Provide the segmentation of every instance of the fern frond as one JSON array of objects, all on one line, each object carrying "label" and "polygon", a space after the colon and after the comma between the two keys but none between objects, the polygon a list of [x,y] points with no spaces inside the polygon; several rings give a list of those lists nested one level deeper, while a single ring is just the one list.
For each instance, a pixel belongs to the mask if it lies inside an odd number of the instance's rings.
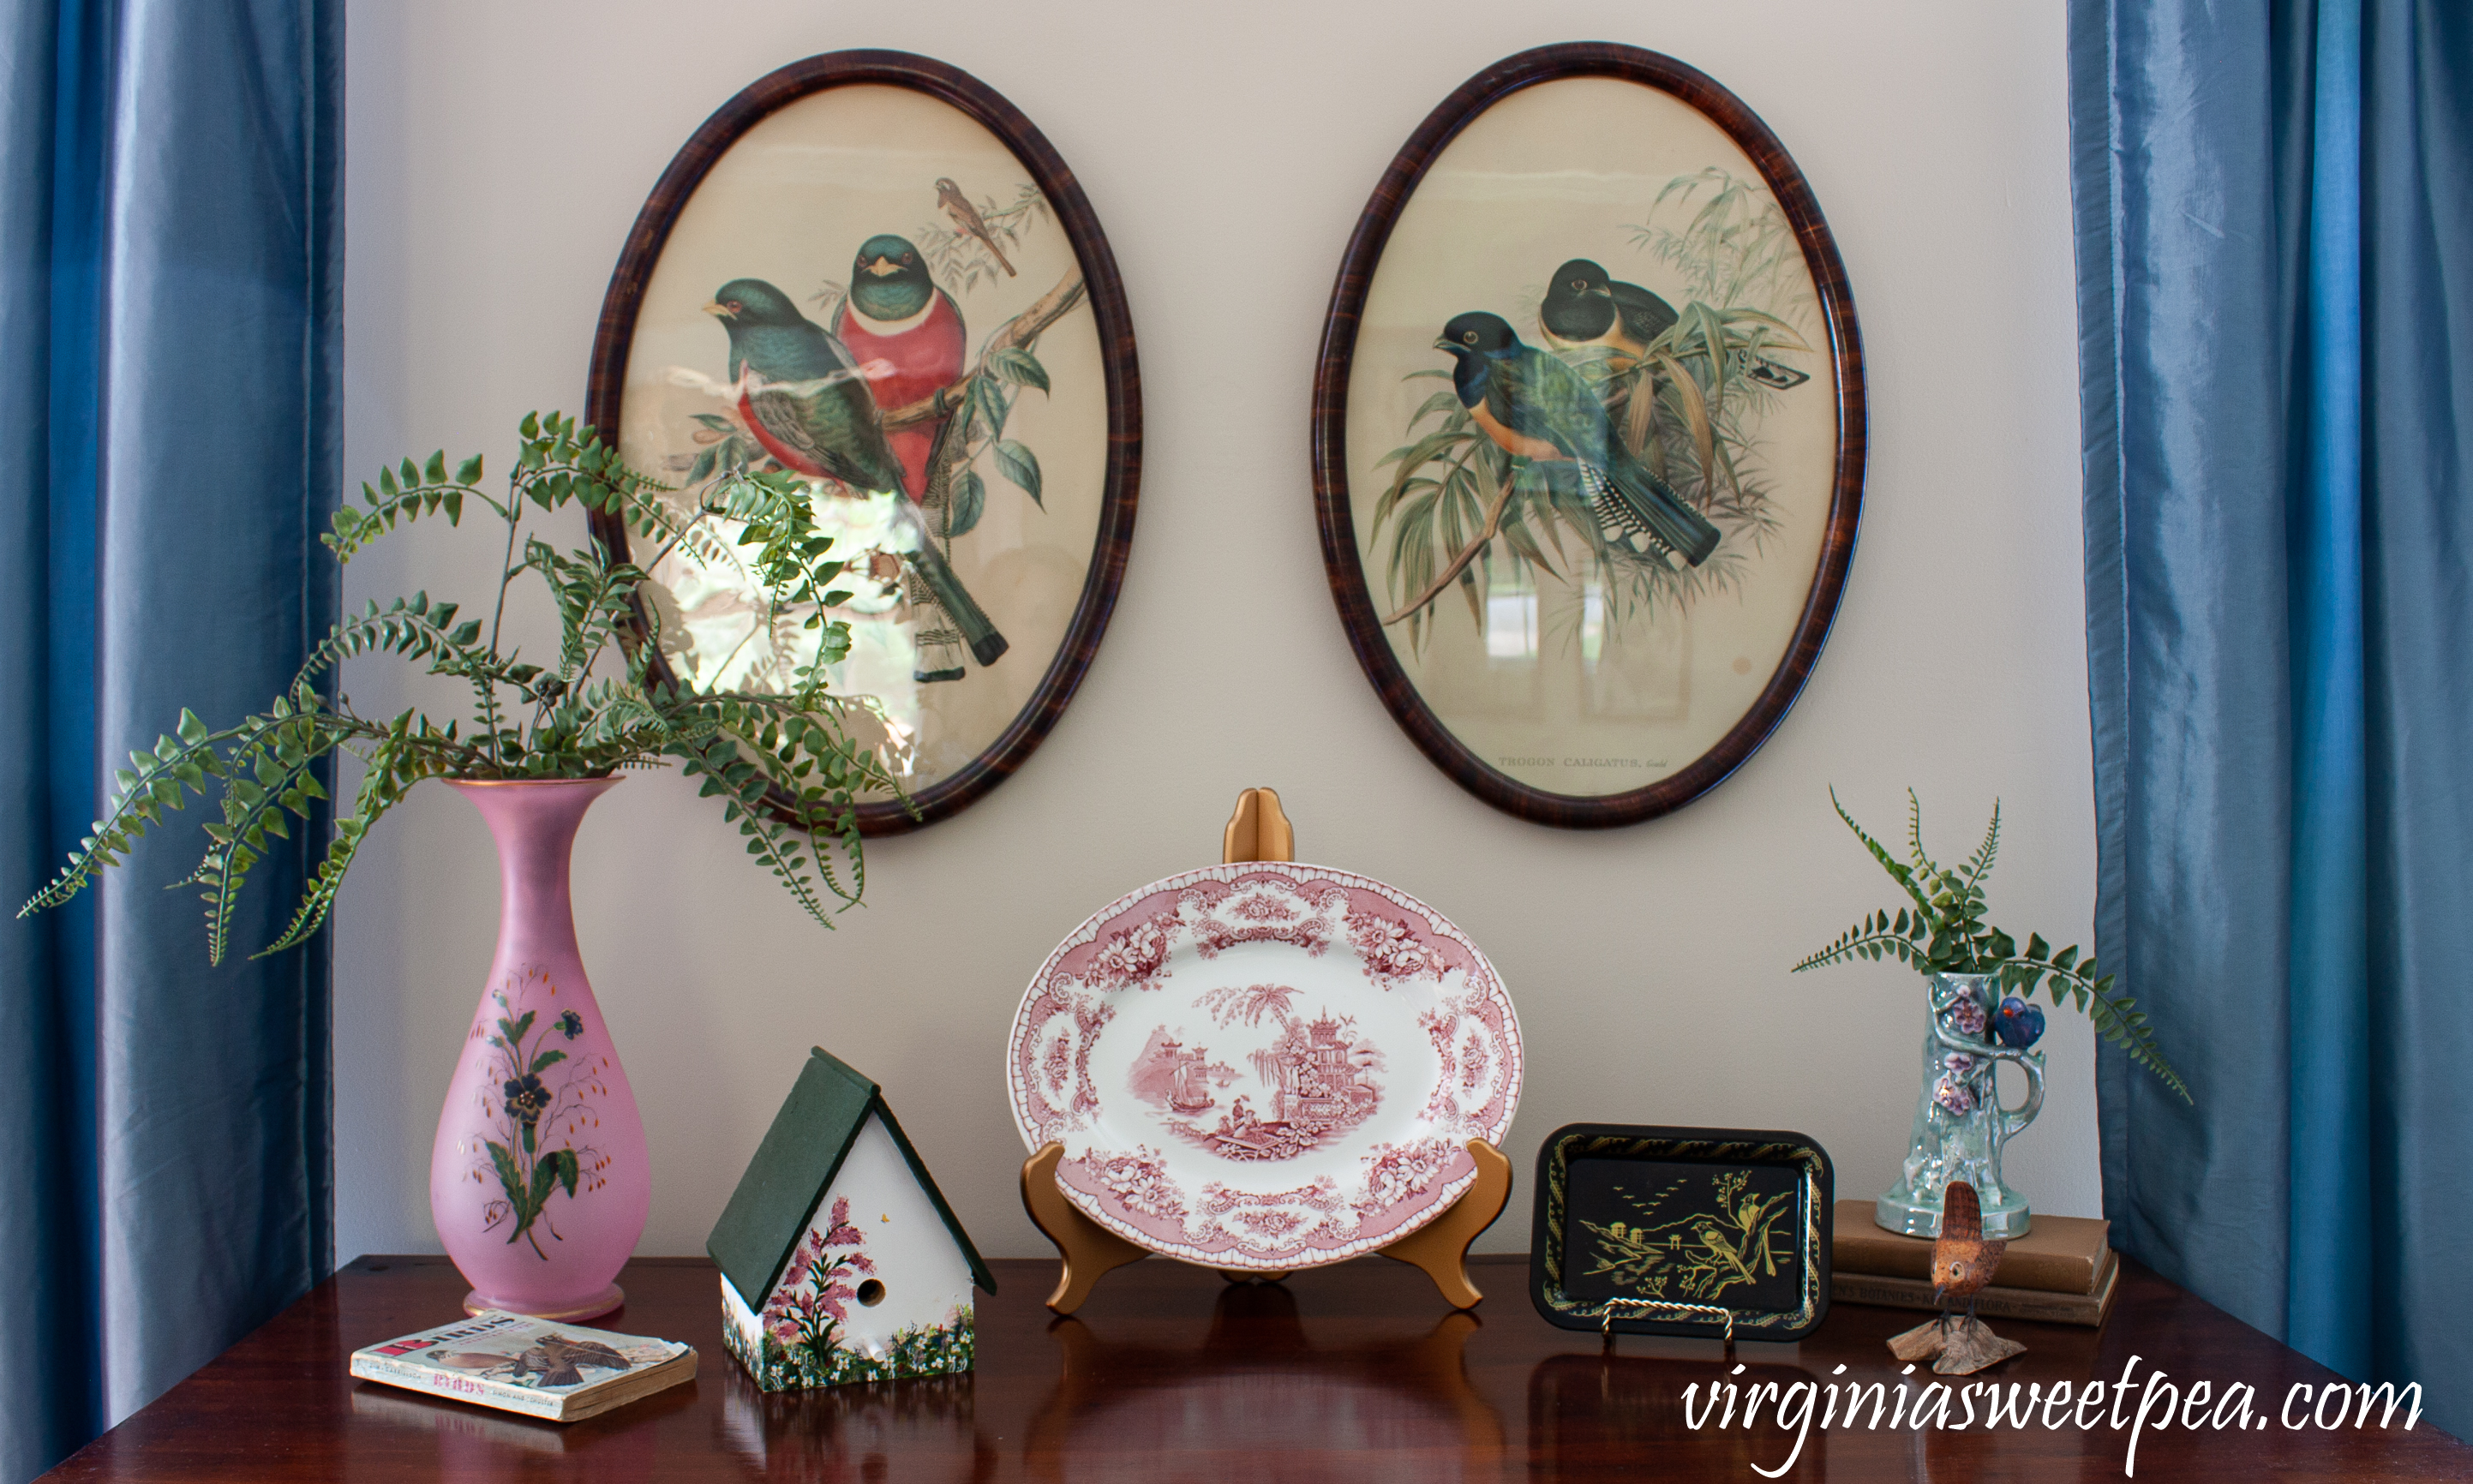
[{"label": "fern frond", "polygon": [[1887,957],[1922,969],[1923,951],[1913,940],[1909,915],[1902,910],[1894,919],[1885,911],[1870,915],[1848,929],[1829,945],[1793,966],[1792,971],[1798,972],[1861,958],[1875,961]]},{"label": "fern frond", "polygon": [[1920,832],[1920,802],[1916,791],[1910,787],[1909,791],[1910,808],[1909,813],[1909,833],[1911,859],[1915,871],[1928,877],[1938,875],[1941,871],[1928,855],[1922,844]]},{"label": "fern frond", "polygon": [[723,796],[725,821],[737,824],[749,854],[756,856],[813,920],[829,930],[834,926],[805,870],[807,862],[787,826],[772,816],[765,806],[773,778],[765,767],[748,757],[728,733],[720,733],[700,741],[681,744],[673,749],[687,776],[705,778],[699,797]]},{"label": "fern frond", "polygon": [[325,716],[314,710],[294,711],[279,702],[276,713],[251,720],[225,761],[222,822],[205,826],[211,843],[197,872],[180,883],[203,886],[210,964],[220,964],[227,949],[230,921],[249,874],[267,851],[269,838],[289,839],[284,814],[309,820],[315,802],[328,797],[312,770],[339,740]]},{"label": "fern frond", "polygon": [[188,791],[204,796],[206,778],[221,775],[224,766],[214,748],[244,731],[244,727],[212,731],[191,711],[183,708],[175,733],[162,734],[153,754],[132,754],[132,767],[115,774],[115,792],[103,819],[96,822],[59,874],[18,909],[19,919],[64,903],[88,885],[97,872],[117,864],[151,827],[160,825],[165,812],[184,808]]},{"label": "fern frond", "polygon": [[371,827],[421,778],[445,774],[449,755],[424,744],[425,738],[408,724],[408,718],[384,733],[365,759],[367,766],[351,813],[336,820],[328,846],[294,915],[277,940],[252,957],[265,958],[304,942],[324,925],[347,874]]},{"label": "fern frond", "polygon": [[[1855,834],[1876,860],[1906,892],[1915,904],[1916,910],[1928,920],[1937,922],[1938,916],[1924,888],[1918,884],[1916,874],[1899,862],[1857,823],[1835,794],[1833,785],[1830,791],[1833,804],[1838,816]],[[1921,858],[1920,847],[1916,852]]]},{"label": "fern frond", "polygon": [[1984,839],[1963,872],[1962,878],[1968,887],[1976,889],[1980,895],[1981,883],[1988,877],[1997,857],[2001,818],[2001,802],[1996,799]]},{"label": "fern frond", "polygon": [[2031,997],[2036,980],[2049,973],[2049,996],[2056,1009],[2069,1002],[2087,1016],[2096,1032],[2124,1050],[2134,1064],[2154,1073],[2188,1103],[2194,1101],[2185,1084],[2163,1056],[2145,1013],[2137,1009],[2135,1000],[2115,991],[2116,976],[2103,972],[2092,957],[2079,963],[2076,945],[2046,957],[2041,937],[2030,937],[2025,961],[2034,967],[2031,973],[2004,966],[2003,983]]},{"label": "fern frond", "polygon": [[375,484],[363,484],[364,509],[342,503],[332,518],[332,531],[320,537],[341,562],[347,562],[371,541],[410,520],[444,512],[452,525],[459,523],[465,498],[478,499],[507,519],[513,512],[476,485],[482,476],[482,458],[474,454],[449,478],[443,450],[432,454],[424,469],[406,457],[400,466],[400,479],[396,469],[382,469]]}]

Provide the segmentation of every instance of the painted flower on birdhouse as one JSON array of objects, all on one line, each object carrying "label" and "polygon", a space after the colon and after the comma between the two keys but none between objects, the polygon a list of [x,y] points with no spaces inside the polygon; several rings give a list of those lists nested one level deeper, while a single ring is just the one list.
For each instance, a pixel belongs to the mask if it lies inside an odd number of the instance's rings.
[{"label": "painted flower on birdhouse", "polygon": [[856,1277],[876,1272],[875,1261],[863,1251],[867,1235],[849,1221],[850,1202],[846,1196],[835,1197],[824,1230],[809,1229],[799,1245],[784,1279],[765,1305],[762,1316],[766,1328],[786,1347],[804,1352],[816,1365],[828,1365],[836,1342],[834,1329],[849,1319],[848,1304],[856,1295]]}]

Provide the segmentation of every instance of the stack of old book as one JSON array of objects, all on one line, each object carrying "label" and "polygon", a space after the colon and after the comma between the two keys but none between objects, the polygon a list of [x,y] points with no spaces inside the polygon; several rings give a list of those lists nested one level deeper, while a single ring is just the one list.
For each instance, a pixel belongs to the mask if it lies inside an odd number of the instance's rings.
[{"label": "stack of old book", "polygon": [[[2108,1221],[2048,1215],[2033,1216],[2029,1234],[2008,1241],[1991,1283],[1974,1298],[1978,1316],[2100,1327],[2108,1312],[2118,1281],[2118,1258],[2108,1246]],[[1893,1233],[1875,1223],[1873,1203],[1860,1199],[1837,1202],[1834,1226],[1832,1302],[1937,1310],[1932,1279],[1933,1239]]]}]

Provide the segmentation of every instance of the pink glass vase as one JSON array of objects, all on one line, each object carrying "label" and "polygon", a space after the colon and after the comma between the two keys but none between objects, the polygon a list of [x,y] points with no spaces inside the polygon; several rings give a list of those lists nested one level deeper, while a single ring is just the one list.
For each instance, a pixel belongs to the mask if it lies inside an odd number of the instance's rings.
[{"label": "pink glass vase", "polygon": [[501,872],[502,912],[495,956],[445,1100],[433,1149],[430,1188],[433,1216],[444,1248],[471,1285],[467,1311],[492,1307],[572,1322],[606,1313],[624,1302],[614,1278],[633,1251],[646,1222],[650,1193],[643,1123],[581,962],[572,916],[569,877],[570,847],[586,811],[617,778],[450,783],[479,809],[496,841]]}]

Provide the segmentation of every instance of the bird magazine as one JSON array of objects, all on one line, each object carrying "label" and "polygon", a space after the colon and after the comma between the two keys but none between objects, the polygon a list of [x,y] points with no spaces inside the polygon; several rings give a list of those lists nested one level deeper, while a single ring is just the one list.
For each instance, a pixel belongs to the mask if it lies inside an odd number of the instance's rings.
[{"label": "bird magazine", "polygon": [[464,1321],[363,1348],[353,1352],[348,1370],[356,1377],[558,1422],[580,1421],[694,1377],[697,1352],[685,1344],[598,1330],[490,1309]]}]

